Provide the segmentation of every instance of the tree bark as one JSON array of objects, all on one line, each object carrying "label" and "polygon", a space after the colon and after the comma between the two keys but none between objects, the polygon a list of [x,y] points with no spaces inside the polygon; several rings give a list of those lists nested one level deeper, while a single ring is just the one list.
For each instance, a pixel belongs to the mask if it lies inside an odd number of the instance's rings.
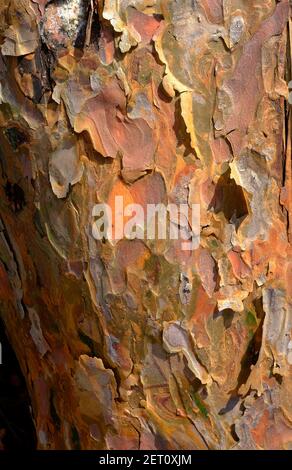
[{"label": "tree bark", "polygon": [[[291,449],[292,444],[291,175],[291,111],[287,101],[291,67],[289,1],[169,0],[144,1],[132,0],[0,0],[1,55],[0,60],[0,175],[0,297],[1,315],[28,386],[39,449]],[[195,250],[182,250],[180,240],[138,239],[97,240],[93,235],[93,207],[106,202],[113,210],[117,195],[128,204],[177,204],[200,205],[200,245]],[[184,227],[188,234],[193,230],[189,219]]]}]

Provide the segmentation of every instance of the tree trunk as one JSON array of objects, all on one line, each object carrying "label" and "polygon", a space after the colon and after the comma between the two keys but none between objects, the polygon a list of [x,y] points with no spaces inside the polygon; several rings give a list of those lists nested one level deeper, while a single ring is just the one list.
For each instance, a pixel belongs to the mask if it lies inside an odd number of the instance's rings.
[{"label": "tree trunk", "polygon": [[[1,316],[19,362],[29,390],[39,449],[292,449],[292,391],[291,132],[287,82],[291,79],[289,4],[287,0],[178,0],[31,0],[0,0],[1,55],[0,60],[1,191],[0,212],[0,283]],[[111,228],[117,234],[117,201],[122,195],[124,204],[139,204],[145,211],[149,204],[200,205],[200,243],[195,248],[183,249],[181,240],[98,236],[106,227],[97,224],[95,204],[106,203],[113,212]],[[178,227],[189,239],[195,231],[188,213]]]}]

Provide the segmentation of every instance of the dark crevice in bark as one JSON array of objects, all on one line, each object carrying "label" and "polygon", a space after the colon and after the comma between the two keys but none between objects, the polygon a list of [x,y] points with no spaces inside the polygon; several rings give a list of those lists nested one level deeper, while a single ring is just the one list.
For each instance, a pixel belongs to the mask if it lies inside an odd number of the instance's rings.
[{"label": "dark crevice in bark", "polygon": [[223,319],[224,326],[226,330],[231,327],[232,323],[235,313],[232,309],[228,308],[219,312],[218,310],[215,310],[213,317],[215,319],[219,317],[222,317]]},{"label": "dark crevice in bark", "polygon": [[223,212],[225,217],[228,222],[235,216],[237,220],[240,219],[240,224],[248,214],[248,208],[244,192],[241,186],[237,185],[235,181],[230,177],[231,172],[230,169],[222,175],[219,179],[217,183],[214,196],[212,200],[208,209],[210,210],[213,209],[215,213]]},{"label": "dark crevice in bark", "polygon": [[235,424],[232,424],[230,428],[230,433],[233,439],[237,442],[239,442],[240,439],[239,438],[236,433],[235,426]]},{"label": "dark crevice in bark", "polygon": [[253,366],[255,366],[258,360],[262,343],[263,328],[264,318],[264,313],[262,299],[261,297],[253,302],[257,317],[260,321],[249,343],[246,351],[241,361],[241,369],[239,374],[236,388],[231,392],[231,395],[225,407],[220,410],[219,415],[223,415],[229,412],[236,406],[239,401],[240,397],[239,392],[240,387],[246,383],[249,377],[252,370]]},{"label": "dark crevice in bark", "polygon": [[175,103],[175,122],[173,128],[175,132],[177,139],[178,146],[182,146],[183,145],[185,149],[184,151],[184,155],[185,157],[191,154],[195,156],[196,156],[195,152],[191,145],[191,137],[187,130],[184,120],[182,116],[182,112],[181,107],[180,100],[177,95],[177,97]]},{"label": "dark crevice in bark", "polygon": [[241,362],[241,370],[238,379],[237,390],[244,384],[246,383],[251,372],[252,368],[257,362],[259,355],[262,342],[262,336],[263,318],[254,334],[249,343],[245,354]]},{"label": "dark crevice in bark", "polygon": [[27,142],[27,136],[17,127],[8,127],[4,132],[5,135],[14,151],[18,150],[18,147],[23,144]]},{"label": "dark crevice in bark", "polygon": [[15,213],[20,212],[24,207],[26,205],[25,196],[23,189],[17,184],[16,183],[12,183],[8,180],[4,188],[5,189],[5,193],[8,200],[11,205],[12,209]]}]

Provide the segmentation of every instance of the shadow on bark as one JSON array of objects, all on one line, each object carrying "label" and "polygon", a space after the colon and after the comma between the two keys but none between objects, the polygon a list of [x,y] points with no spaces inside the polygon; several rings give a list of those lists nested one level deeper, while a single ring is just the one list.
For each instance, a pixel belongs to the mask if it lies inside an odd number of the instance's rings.
[{"label": "shadow on bark", "polygon": [[20,367],[14,352],[7,338],[3,322],[0,319],[0,341],[2,356],[2,362],[0,365],[0,450],[32,450],[36,448],[36,440],[35,431],[30,409],[30,403],[25,381],[21,372]]}]

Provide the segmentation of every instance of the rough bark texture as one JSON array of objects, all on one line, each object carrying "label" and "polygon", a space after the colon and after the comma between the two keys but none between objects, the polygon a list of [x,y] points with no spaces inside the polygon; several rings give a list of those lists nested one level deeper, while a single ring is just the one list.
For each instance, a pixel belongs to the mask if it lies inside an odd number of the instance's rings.
[{"label": "rough bark texture", "polygon": [[[289,1],[261,0],[0,0],[1,55],[0,60],[1,191],[0,212],[0,285],[1,315],[25,377],[30,394],[39,448],[48,449],[279,449],[292,448],[292,383],[291,140],[286,83],[291,79]],[[113,203],[115,195],[122,195],[127,202],[150,203],[199,203],[201,207],[201,247],[191,252],[182,251],[174,241],[128,240],[97,242],[92,235],[92,207],[99,202]]]}]

